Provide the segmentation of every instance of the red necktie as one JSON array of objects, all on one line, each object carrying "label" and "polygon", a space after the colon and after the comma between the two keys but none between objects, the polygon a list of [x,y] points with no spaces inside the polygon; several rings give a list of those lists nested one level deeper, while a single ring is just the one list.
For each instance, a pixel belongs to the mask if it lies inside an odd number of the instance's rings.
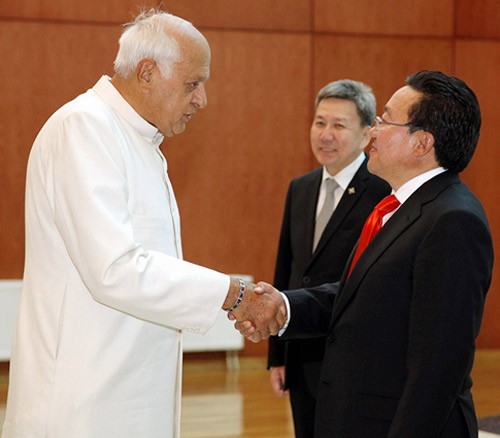
[{"label": "red necktie", "polygon": [[382,227],[382,220],[385,215],[395,210],[400,204],[400,203],[394,195],[389,195],[377,204],[372,212],[368,217],[363,227],[357,248],[353,258],[351,264],[348,276],[349,276],[353,268],[361,255],[373,238]]}]

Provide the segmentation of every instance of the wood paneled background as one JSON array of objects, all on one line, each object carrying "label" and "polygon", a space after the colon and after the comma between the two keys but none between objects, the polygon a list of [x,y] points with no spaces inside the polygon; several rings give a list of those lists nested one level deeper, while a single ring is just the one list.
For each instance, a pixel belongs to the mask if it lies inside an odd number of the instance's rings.
[{"label": "wood paneled background", "polygon": [[[181,210],[185,255],[187,259],[225,272],[251,274],[258,280],[272,280],[278,235],[286,191],[290,179],[316,166],[309,148],[308,134],[316,91],[330,80],[349,78],[368,82],[376,93],[380,109],[409,73],[422,69],[438,69],[465,79],[478,95],[483,113],[483,128],[479,146],[471,165],[462,175],[485,205],[492,227],[496,250],[500,252],[499,150],[498,146],[500,46],[500,3],[496,0],[432,0],[387,0],[381,3],[368,0],[162,0],[163,8],[190,20],[203,31],[211,45],[213,58],[211,78],[207,85],[209,105],[189,125],[185,134],[166,141],[163,146]],[[24,248],[23,213],[25,168],[30,147],[41,125],[56,108],[93,85],[102,74],[110,74],[122,23],[130,21],[142,5],[157,6],[161,1],[113,0],[21,0],[0,2],[0,80],[2,95],[0,102],[0,177],[2,194],[0,200],[0,278],[21,278]],[[500,348],[500,268],[497,264],[478,346]],[[244,355],[264,355],[267,345],[246,344]]]}]

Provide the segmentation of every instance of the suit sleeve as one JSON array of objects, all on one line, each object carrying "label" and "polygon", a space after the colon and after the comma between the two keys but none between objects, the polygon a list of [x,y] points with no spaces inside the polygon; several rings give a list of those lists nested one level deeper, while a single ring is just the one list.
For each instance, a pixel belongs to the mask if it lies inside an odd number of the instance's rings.
[{"label": "suit sleeve", "polygon": [[[291,273],[292,255],[290,225],[290,208],[292,188],[292,182],[289,187],[286,199],[281,229],[275,268],[274,280],[273,285],[279,290],[283,290],[288,288]],[[277,336],[269,337],[268,360],[267,368],[285,365],[285,343]]]},{"label": "suit sleeve", "polygon": [[407,378],[388,437],[408,437],[439,436],[462,391],[470,387],[469,375],[471,370],[475,346],[475,339],[479,331],[484,305],[485,296],[490,283],[493,255],[491,236],[487,226],[479,217],[467,212],[455,211],[441,216],[430,228],[417,250],[413,272],[414,284],[409,323],[409,340],[407,356]]},{"label": "suit sleeve", "polygon": [[301,339],[322,337],[326,336],[329,327],[332,314],[333,305],[339,288],[339,282],[335,283],[328,283],[312,288],[289,291],[284,292],[289,300],[291,317],[289,324],[285,332],[282,336],[283,339]]}]

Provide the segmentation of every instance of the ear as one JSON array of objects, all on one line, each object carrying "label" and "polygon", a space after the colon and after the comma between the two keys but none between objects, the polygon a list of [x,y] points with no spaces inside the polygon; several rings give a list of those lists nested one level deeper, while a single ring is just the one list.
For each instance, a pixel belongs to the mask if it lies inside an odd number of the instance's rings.
[{"label": "ear", "polygon": [[135,71],[137,80],[139,84],[142,88],[150,88],[157,65],[155,61],[149,58],[144,59],[140,60],[136,67]]},{"label": "ear", "polygon": [[369,144],[372,139],[370,132],[371,128],[371,126],[365,126],[363,129],[362,133],[361,148],[362,149],[364,150]]},{"label": "ear", "polygon": [[414,133],[416,140],[415,146],[414,148],[414,152],[417,157],[422,157],[433,151],[433,147],[435,143],[435,140],[433,134],[427,131],[420,130]]}]

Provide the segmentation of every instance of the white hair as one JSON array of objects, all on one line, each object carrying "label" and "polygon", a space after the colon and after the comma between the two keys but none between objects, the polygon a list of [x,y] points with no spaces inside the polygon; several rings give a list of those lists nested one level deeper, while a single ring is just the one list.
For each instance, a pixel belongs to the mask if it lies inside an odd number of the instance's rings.
[{"label": "white hair", "polygon": [[179,35],[201,35],[190,22],[166,12],[152,9],[138,15],[134,22],[126,24],[119,41],[119,49],[114,64],[114,72],[126,79],[131,74],[142,59],[150,58],[157,62],[161,72],[167,79],[171,75],[173,64],[179,60],[180,51],[177,39]]}]

